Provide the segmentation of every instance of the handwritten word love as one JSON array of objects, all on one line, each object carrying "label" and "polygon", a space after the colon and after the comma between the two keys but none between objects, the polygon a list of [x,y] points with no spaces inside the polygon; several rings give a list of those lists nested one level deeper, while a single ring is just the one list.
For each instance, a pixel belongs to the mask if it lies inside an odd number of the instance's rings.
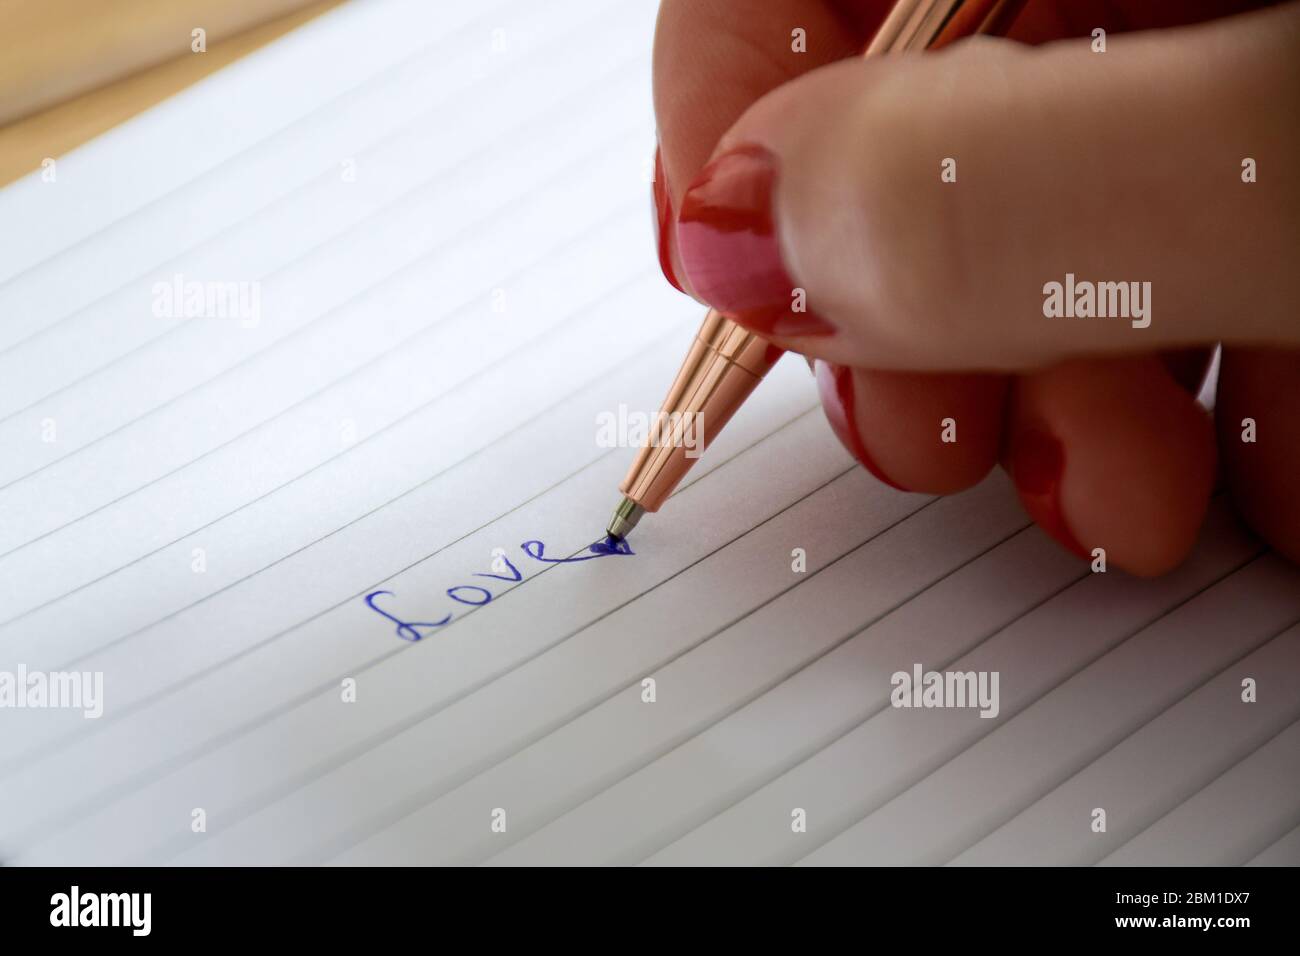
[{"label": "handwritten word love", "polygon": [[[634,554],[626,542],[610,538],[590,545],[585,551],[571,557],[555,558],[545,556],[545,544],[539,540],[524,541],[520,547],[527,556],[539,562],[552,565],[578,563],[604,557]],[[434,630],[448,625],[455,615],[451,613],[436,621],[407,621],[377,606],[376,599],[383,596],[396,597],[394,592],[387,590],[376,590],[365,595],[364,600],[370,609],[396,625],[395,634],[404,641],[418,642]],[[450,599],[463,605],[479,607],[489,604],[494,598],[493,591],[479,585],[463,584],[447,589],[445,593]],[[493,573],[475,572],[473,576],[500,580],[510,583],[523,581],[523,574],[505,555],[494,552]],[[506,570],[510,573],[494,573]]]}]

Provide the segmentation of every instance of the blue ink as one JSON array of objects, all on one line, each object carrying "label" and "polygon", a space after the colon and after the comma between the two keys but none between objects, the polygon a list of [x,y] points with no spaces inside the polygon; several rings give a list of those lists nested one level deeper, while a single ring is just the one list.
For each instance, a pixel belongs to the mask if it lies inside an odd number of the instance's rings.
[{"label": "blue ink", "polygon": [[374,599],[380,595],[387,595],[392,596],[393,592],[381,590],[366,595],[365,600],[368,606],[376,612],[398,625],[395,632],[399,638],[412,642],[418,642],[425,636],[416,629],[423,627],[434,628],[444,626],[451,621],[452,614],[448,615],[440,621],[432,622],[405,622],[376,606]]},{"label": "blue ink", "polygon": [[589,550],[598,555],[634,555],[626,539],[616,537],[608,534],[604,540],[591,545]]},{"label": "blue ink", "polygon": [[589,554],[562,558],[550,558],[545,556],[545,544],[539,540],[524,541],[520,547],[532,558],[551,564],[583,562],[606,556],[634,554],[626,540],[619,540],[611,536],[589,546],[586,550]]},{"label": "blue ink", "polygon": [[492,573],[475,573],[475,576],[487,577],[512,582],[517,582],[522,580],[522,574],[504,554],[494,555],[500,558],[510,570],[513,576],[508,577],[504,575]]},{"label": "blue ink", "polygon": [[[490,603],[493,597],[492,593],[486,589],[478,586],[472,586],[460,585],[447,590],[446,594],[454,600],[460,603],[475,606],[482,606]],[[462,590],[472,590],[481,592],[485,598],[481,601],[475,601],[463,598],[454,593]]]},{"label": "blue ink", "polygon": [[[532,558],[549,564],[576,563],[603,557],[634,554],[627,542],[610,536],[587,547],[584,553],[566,558],[550,558],[545,556],[545,544],[539,540],[524,541],[521,545],[522,550]],[[381,595],[395,596],[392,591],[378,590],[365,595],[365,601],[370,608],[396,625],[395,633],[400,639],[415,643],[429,635],[419,630],[443,627],[453,620],[452,612],[438,621],[416,622],[405,621],[378,607],[374,600]],[[458,585],[447,590],[445,595],[460,604],[479,608],[491,602],[495,596],[487,588],[473,585]],[[523,575],[515,565],[502,554],[493,556],[502,558],[512,575],[477,572],[473,575],[511,582],[523,581]],[[473,591],[482,596],[482,600],[474,600],[460,593]]]}]

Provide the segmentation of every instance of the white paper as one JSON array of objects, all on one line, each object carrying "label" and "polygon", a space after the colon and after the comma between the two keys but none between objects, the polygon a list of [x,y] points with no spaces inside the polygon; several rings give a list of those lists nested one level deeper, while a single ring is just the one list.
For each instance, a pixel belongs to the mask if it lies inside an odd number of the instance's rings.
[{"label": "white paper", "polygon": [[[0,671],[102,673],[103,716],[72,708],[0,707],[0,858],[9,863],[983,863],[1300,862],[1294,741],[1300,716],[1300,574],[1244,534],[1220,497],[1193,558],[1157,582],[1091,572],[1030,525],[1002,475],[946,500],[888,490],[856,466],[826,427],[805,365],[783,361],[658,515],[644,519],[626,555],[591,555],[633,452],[596,443],[596,416],[619,409],[654,411],[701,314],[657,275],[646,196],[654,138],[648,74],[654,3],[564,0],[544,6],[501,0],[458,8],[412,2],[348,4],[60,160],[54,183],[31,176],[0,193],[0,597]],[[999,713],[891,708],[891,675],[913,667],[999,672]],[[156,284],[190,280],[258,283],[257,318],[158,318]],[[1230,817],[1248,799],[1252,815],[1202,841],[1186,838]],[[1240,703],[1242,677],[1259,679],[1259,702]],[[1088,829],[1095,806],[1108,807],[1108,832]]]}]

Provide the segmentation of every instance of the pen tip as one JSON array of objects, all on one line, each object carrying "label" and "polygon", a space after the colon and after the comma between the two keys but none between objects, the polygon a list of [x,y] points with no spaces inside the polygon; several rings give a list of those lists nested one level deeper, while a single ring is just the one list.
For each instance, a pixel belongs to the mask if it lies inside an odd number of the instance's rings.
[{"label": "pen tip", "polygon": [[633,530],[645,511],[640,505],[628,498],[624,497],[616,508],[607,528],[607,533],[610,537],[622,541]]}]

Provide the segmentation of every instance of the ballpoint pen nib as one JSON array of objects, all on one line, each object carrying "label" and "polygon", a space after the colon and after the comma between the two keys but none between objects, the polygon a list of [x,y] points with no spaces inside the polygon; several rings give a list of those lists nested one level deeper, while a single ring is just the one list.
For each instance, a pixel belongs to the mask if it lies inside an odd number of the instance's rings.
[{"label": "ballpoint pen nib", "polygon": [[641,517],[645,512],[643,508],[631,499],[624,497],[616,508],[607,528],[607,533],[615,539],[622,540],[634,529]]}]

